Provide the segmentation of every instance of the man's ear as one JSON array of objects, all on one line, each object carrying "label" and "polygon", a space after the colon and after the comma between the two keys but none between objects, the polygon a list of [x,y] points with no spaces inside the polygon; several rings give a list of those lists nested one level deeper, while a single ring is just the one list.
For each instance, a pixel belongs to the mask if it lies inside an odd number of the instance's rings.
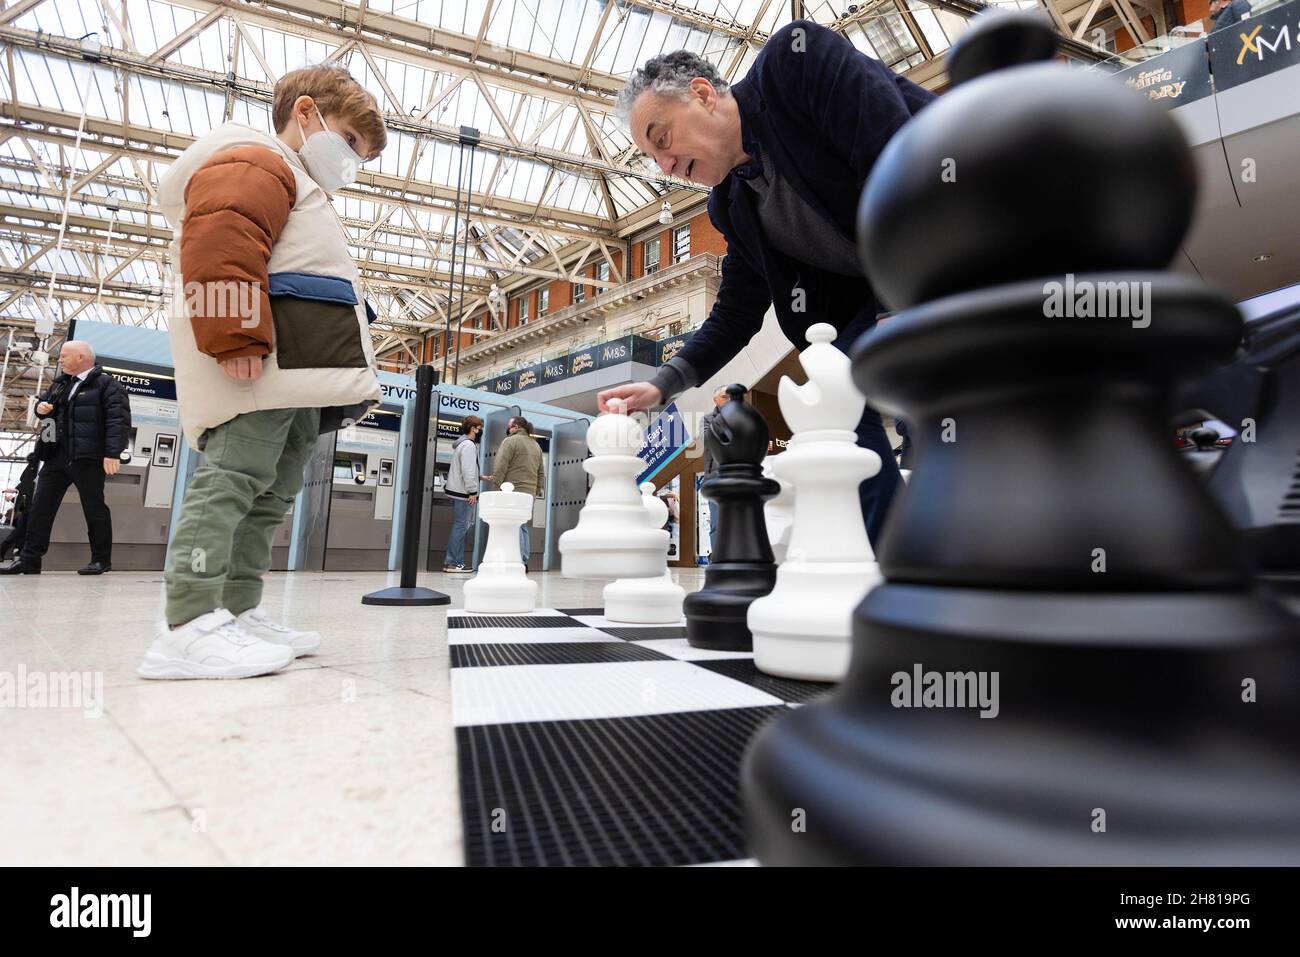
[{"label": "man's ear", "polygon": [[717,100],[717,91],[709,81],[702,77],[696,77],[691,81],[690,88],[694,97],[707,109],[712,112]]}]

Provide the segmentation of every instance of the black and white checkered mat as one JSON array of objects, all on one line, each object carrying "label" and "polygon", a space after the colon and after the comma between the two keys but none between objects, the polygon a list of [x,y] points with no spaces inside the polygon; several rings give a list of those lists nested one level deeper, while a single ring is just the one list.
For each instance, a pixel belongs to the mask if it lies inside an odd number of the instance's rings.
[{"label": "black and white checkered mat", "polygon": [[752,735],[771,717],[826,692],[831,686],[770,677],[755,670],[750,653],[704,651],[687,645],[683,622],[676,626],[633,626],[608,622],[599,609],[540,609],[526,615],[484,616],[453,609],[447,614],[466,862],[478,866],[683,865],[738,861],[747,857],[742,831],[738,780],[741,757]]}]

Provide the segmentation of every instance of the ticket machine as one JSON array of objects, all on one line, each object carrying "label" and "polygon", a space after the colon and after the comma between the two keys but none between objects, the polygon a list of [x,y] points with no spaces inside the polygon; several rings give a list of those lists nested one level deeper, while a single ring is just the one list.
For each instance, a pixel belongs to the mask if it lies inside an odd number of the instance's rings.
[{"label": "ticket machine", "polygon": [[401,414],[396,406],[380,406],[354,425],[338,431],[334,449],[329,518],[324,567],[329,570],[382,570],[388,568],[391,537]]},{"label": "ticket machine", "polygon": [[[482,390],[444,383],[436,386],[428,424],[426,474],[419,483],[424,518],[419,547],[426,571],[442,571],[454,518],[453,500],[444,492],[454,446],[463,434],[461,430],[465,417],[472,414],[485,422],[485,430],[477,449],[481,474],[491,474],[496,452],[505,433],[505,419],[520,412],[529,419],[543,452],[543,466],[547,476],[545,497],[534,503],[531,568],[558,568],[559,555],[553,540],[573,524],[586,493],[585,477],[580,460],[586,456],[585,444],[575,440],[567,442],[574,453],[564,467],[577,469],[581,491],[557,479],[553,441],[566,429],[577,429],[582,437],[591,416],[571,410],[499,396]],[[402,514],[409,499],[407,465],[396,461],[394,517],[389,569],[400,567],[403,527]],[[386,401],[403,402],[403,408],[413,412],[415,398],[410,377],[381,372]],[[467,564],[476,564],[486,537],[486,527],[477,520],[468,535],[464,557]],[[406,418],[399,437],[403,450],[411,445],[413,428]]]},{"label": "ticket machine", "polygon": [[[540,411],[542,407],[535,404],[525,409],[518,405],[493,405],[489,399],[466,400],[445,386],[440,389],[435,462],[434,492],[430,514],[431,525],[427,568],[436,570],[442,567],[453,516],[450,498],[441,490],[450,467],[452,448],[460,436],[459,426],[465,414],[477,414],[485,423],[479,446],[481,474],[492,474],[497,452],[506,435],[507,424],[512,415],[525,415],[533,425],[532,434],[541,448],[543,475],[551,475],[551,445],[553,422],[568,421]],[[548,543],[548,502],[552,483],[548,480],[544,495],[535,500],[531,526],[529,567],[535,570],[545,569]],[[477,522],[467,541],[465,559],[477,566],[486,545],[486,529]],[[587,419],[564,410],[555,410],[578,418]]]}]

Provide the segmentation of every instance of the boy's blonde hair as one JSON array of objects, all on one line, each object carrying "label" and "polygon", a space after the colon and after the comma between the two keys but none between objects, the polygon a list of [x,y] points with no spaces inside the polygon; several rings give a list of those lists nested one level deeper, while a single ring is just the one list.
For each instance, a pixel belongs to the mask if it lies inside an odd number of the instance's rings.
[{"label": "boy's blonde hair", "polygon": [[283,132],[290,122],[294,103],[303,95],[311,96],[322,114],[341,116],[351,123],[372,145],[372,153],[365,159],[370,159],[382,152],[387,143],[387,132],[375,98],[368,92],[341,66],[325,64],[292,71],[282,76],[275,85],[273,93],[272,120],[277,133]]}]

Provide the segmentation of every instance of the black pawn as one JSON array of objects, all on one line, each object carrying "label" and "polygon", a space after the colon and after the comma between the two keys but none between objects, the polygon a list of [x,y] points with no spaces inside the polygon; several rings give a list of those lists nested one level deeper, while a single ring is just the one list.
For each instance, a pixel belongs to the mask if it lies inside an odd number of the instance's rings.
[{"label": "black pawn", "polygon": [[701,484],[701,493],[719,506],[712,553],[702,589],[686,596],[684,606],[688,644],[712,650],[752,651],[752,635],[747,625],[747,611],[752,601],[769,593],[775,585],[777,568],[767,534],[763,504],[781,491],[778,482],[763,477],[761,463],[767,451],[770,433],[761,415],[743,400],[747,390],[738,383],[727,387],[728,400],[705,439],[719,468]]},{"label": "black pawn", "polygon": [[[763,864],[1219,866],[1300,865],[1300,627],[1278,606],[1253,592],[1236,535],[1167,436],[1177,384],[1231,357],[1241,334],[1241,318],[1229,301],[1197,281],[1163,272],[1179,246],[1196,195],[1190,152],[1169,115],[1114,80],[1048,63],[1030,63],[971,78],[917,115],[890,144],[867,182],[860,210],[861,247],[872,283],[899,313],[854,345],[853,379],[871,402],[913,423],[918,464],[877,548],[884,581],[854,610],[851,670],[835,693],[767,723],[746,754],[742,780],[751,850]],[[958,75],[1044,45],[1011,34],[1049,31],[1032,17],[977,21],[949,55]],[[1145,292],[1147,310],[1061,315],[1047,306],[1048,287],[1076,280]],[[1063,226],[1054,199],[1065,182],[1079,185],[1081,219]],[[946,157],[955,160],[956,180],[940,178]],[[1087,157],[1104,154],[1120,165],[1090,164]],[[805,829],[790,828],[796,809]]]}]

